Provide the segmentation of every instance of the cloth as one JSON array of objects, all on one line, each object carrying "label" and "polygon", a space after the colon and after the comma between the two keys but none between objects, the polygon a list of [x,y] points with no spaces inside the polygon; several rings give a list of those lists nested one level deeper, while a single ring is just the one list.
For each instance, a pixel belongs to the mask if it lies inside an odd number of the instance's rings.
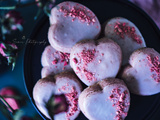
[{"label": "cloth", "polygon": [[141,8],[152,18],[159,28],[160,28],[160,0],[129,0]]}]

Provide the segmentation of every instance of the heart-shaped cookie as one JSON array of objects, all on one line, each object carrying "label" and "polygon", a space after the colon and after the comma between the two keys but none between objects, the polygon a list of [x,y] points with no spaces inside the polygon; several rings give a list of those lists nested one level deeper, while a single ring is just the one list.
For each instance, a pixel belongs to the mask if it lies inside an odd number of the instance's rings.
[{"label": "heart-shaped cookie", "polygon": [[43,52],[41,58],[41,63],[43,67],[41,71],[41,76],[42,78],[47,76],[48,75],[53,75],[61,72],[67,70],[71,70],[71,68],[69,64],[69,58],[70,54],[68,53],[58,52],[60,51],[55,50],[53,47],[49,45],[49,46],[46,47]]},{"label": "heart-shaped cookie", "polygon": [[126,86],[122,80],[114,78],[109,78],[98,82],[91,86],[83,90],[79,97],[79,102],[80,108],[84,115],[90,120],[124,120],[124,119],[127,115],[129,109],[130,103],[130,94]]},{"label": "heart-shaped cookie", "polygon": [[99,35],[101,28],[101,26],[95,14],[89,9],[83,5],[75,2],[71,2],[67,1],[68,2],[63,2],[59,4],[51,10],[51,12],[50,21],[51,25],[49,29],[48,36],[49,41],[52,47],[53,47],[57,50],[63,52],[70,53],[71,48],[79,41],[86,39],[95,39]]},{"label": "heart-shaped cookie", "polygon": [[141,33],[137,27],[130,21],[124,18],[120,17],[116,17],[107,21],[105,25],[105,36],[113,40],[119,44],[122,50],[123,57],[122,64],[123,65],[128,63],[130,55],[132,54],[132,52],[138,49],[146,46],[144,39]]},{"label": "heart-shaped cookie", "polygon": [[150,95],[155,94],[159,92],[160,92],[160,54],[153,49],[151,48],[142,48],[137,50],[130,56],[130,58],[129,65],[124,68],[120,75],[120,77],[124,80],[128,87],[131,92],[135,94],[142,95]]},{"label": "heart-shaped cookie", "polygon": [[69,105],[68,111],[66,112],[64,112],[54,115],[54,120],[73,120],[79,115],[80,111],[78,104],[78,99],[79,95],[81,92],[82,88],[80,83],[77,77],[74,73],[70,72],[65,72],[58,74],[55,76],[48,76],[44,78],[39,80],[35,85],[33,91],[33,97],[36,105],[39,110],[48,118],[50,118],[48,112],[46,108],[46,104],[49,100],[52,95],[55,94],[55,95],[64,94],[66,98]]},{"label": "heart-shaped cookie", "polygon": [[82,41],[78,43],[72,48],[70,56],[70,64],[73,69],[79,78],[88,86],[94,84],[94,83],[106,78],[113,77],[115,77],[117,74],[121,65],[122,57],[122,55],[121,50],[118,44],[111,40],[107,38],[102,38],[96,41],[90,40],[88,40]]}]

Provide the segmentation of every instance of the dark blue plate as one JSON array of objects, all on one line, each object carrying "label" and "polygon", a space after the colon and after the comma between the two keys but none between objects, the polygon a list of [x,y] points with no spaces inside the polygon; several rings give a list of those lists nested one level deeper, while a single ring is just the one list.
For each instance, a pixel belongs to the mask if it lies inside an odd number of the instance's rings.
[{"label": "dark blue plate", "polygon": [[[79,2],[85,5],[93,11],[97,16],[101,23],[102,24],[107,20],[113,17],[121,16],[126,18],[133,22],[139,29],[141,32],[145,40],[148,47],[151,47],[160,52],[160,32],[158,28],[148,15],[145,13],[139,8],[134,5],[128,1],[124,0],[77,0],[77,2]],[[28,43],[26,47],[24,59],[24,80],[29,97],[35,108],[40,114],[44,119],[48,119],[36,108],[32,95],[32,91],[35,84],[41,77],[41,55],[44,49],[49,43],[48,44],[47,34],[49,26],[49,21],[47,17],[44,17],[39,21],[31,35],[30,40],[34,40],[38,43]],[[139,96],[132,94],[131,95],[131,104],[130,109],[128,115],[125,120],[160,120],[160,94],[158,94],[150,96]],[[83,114],[81,113],[76,120],[87,120]],[[42,42],[41,44],[39,43]]]}]

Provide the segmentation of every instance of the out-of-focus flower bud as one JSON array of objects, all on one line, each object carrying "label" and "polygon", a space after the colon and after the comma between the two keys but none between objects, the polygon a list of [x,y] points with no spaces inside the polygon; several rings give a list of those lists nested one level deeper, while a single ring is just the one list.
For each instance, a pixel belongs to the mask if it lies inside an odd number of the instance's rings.
[{"label": "out-of-focus flower bud", "polygon": [[52,95],[50,99],[46,105],[47,108],[50,116],[54,116],[52,115],[57,114],[63,112],[67,112],[68,108],[68,104],[66,98],[64,94],[60,94],[62,95]]},{"label": "out-of-focus flower bud", "polygon": [[22,25],[24,21],[19,12],[12,10],[14,11],[9,11],[4,17],[2,20],[2,32],[3,34],[7,34],[11,33],[11,31],[19,30],[22,31],[23,29]]},{"label": "out-of-focus flower bud", "polygon": [[38,7],[41,7],[39,8],[43,7],[44,0],[34,0],[38,3],[36,3]]},{"label": "out-of-focus flower bud", "polygon": [[46,4],[47,3],[55,3],[56,0],[35,0],[36,3],[37,1],[37,6],[41,8],[43,8]]},{"label": "out-of-focus flower bud", "polygon": [[[4,88],[3,88],[0,90],[0,94],[4,99],[12,108],[14,110],[16,110],[20,108],[20,101],[13,98],[12,96],[16,96],[19,95],[16,89],[12,87],[6,87]],[[10,110],[12,112],[9,107],[8,110]]]},{"label": "out-of-focus flower bud", "polygon": [[49,0],[45,5],[43,8],[46,15],[50,16],[51,9],[55,6],[55,0]]},{"label": "out-of-focus flower bud", "polygon": [[7,59],[8,63],[8,65],[12,64],[12,71],[14,69],[16,61],[16,58],[18,54],[18,47],[13,43],[8,43],[0,42],[0,54]]}]

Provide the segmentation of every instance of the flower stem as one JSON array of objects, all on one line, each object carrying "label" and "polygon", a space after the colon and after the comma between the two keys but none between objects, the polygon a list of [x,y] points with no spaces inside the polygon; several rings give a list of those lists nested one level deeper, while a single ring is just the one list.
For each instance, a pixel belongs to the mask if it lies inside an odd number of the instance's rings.
[{"label": "flower stem", "polygon": [[13,9],[25,7],[38,3],[40,1],[29,2],[31,3],[25,4],[20,4],[20,0],[19,1],[19,3],[18,4],[14,6],[10,6],[0,7],[0,10],[13,10]]},{"label": "flower stem", "polygon": [[16,100],[28,99],[26,98],[28,97],[22,96],[24,97],[12,95],[4,95],[0,97],[7,98],[12,98]]},{"label": "flower stem", "polygon": [[0,95],[0,99],[12,112],[13,113],[16,111],[8,104],[4,98]]},{"label": "flower stem", "polygon": [[0,10],[12,10],[16,8],[16,6],[10,6],[6,7],[0,7]]}]

